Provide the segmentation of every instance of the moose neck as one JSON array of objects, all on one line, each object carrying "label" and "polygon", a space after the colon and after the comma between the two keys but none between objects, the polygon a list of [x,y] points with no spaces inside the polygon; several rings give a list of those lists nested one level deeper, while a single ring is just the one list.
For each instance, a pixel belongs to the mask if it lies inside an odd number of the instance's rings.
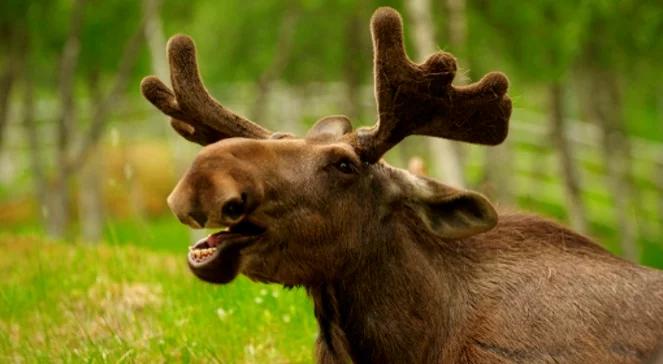
[{"label": "moose neck", "polygon": [[[465,292],[458,270],[451,264],[443,242],[429,233],[420,231],[417,225],[401,220],[392,224],[390,233],[381,235],[389,238],[377,239],[364,245],[375,248],[373,253],[365,254],[354,268],[338,280],[307,288],[314,302],[316,316],[320,328],[318,349],[331,358],[346,359],[350,357],[356,362],[390,362],[396,357],[401,362],[436,362],[445,354],[438,349],[444,346],[446,352],[452,345],[450,340],[458,328],[456,322],[460,321],[468,314],[461,308],[466,306],[467,297],[460,296],[458,292]],[[413,347],[430,349],[412,353]]]}]

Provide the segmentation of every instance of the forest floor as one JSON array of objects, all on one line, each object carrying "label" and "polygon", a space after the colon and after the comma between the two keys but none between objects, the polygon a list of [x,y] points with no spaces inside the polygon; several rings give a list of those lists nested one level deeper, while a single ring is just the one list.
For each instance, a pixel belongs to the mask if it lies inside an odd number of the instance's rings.
[{"label": "forest floor", "polygon": [[163,251],[123,244],[104,244],[96,245],[53,242],[34,236],[3,234],[0,239],[0,363],[25,362],[136,362],[275,363],[307,363],[312,361],[316,327],[311,304],[302,290],[286,290],[278,286],[259,284],[240,277],[229,285],[216,286],[200,282],[189,272],[184,259],[185,245],[181,253]]}]

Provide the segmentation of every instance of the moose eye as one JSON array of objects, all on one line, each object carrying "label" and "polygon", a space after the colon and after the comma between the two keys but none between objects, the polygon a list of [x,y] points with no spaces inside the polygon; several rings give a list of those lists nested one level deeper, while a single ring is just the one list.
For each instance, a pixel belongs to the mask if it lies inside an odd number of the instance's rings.
[{"label": "moose eye", "polygon": [[339,161],[334,165],[336,169],[343,173],[347,174],[351,174],[355,172],[355,168],[352,162],[349,161],[345,159],[343,159]]}]

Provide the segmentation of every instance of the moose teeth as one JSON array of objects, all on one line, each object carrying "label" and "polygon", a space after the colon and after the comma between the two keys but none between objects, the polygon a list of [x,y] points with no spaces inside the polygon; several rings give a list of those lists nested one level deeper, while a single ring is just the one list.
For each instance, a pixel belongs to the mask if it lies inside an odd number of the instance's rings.
[{"label": "moose teeth", "polygon": [[213,254],[216,250],[216,248],[207,248],[205,249],[190,249],[191,251],[190,252],[193,257],[197,259],[201,259],[206,258]]}]

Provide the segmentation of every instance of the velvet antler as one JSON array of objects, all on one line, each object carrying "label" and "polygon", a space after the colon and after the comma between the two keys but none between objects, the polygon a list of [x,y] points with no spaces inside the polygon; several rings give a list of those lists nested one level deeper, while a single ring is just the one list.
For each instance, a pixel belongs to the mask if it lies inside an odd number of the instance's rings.
[{"label": "velvet antler", "polygon": [[400,16],[394,9],[383,7],[375,11],[371,21],[374,52],[374,72],[375,96],[378,107],[378,121],[374,127],[358,129],[356,136],[355,146],[362,159],[373,164],[388,150],[409,135],[425,135],[481,144],[495,145],[501,143],[507,135],[509,118],[511,113],[511,102],[507,95],[508,79],[500,72],[489,73],[476,83],[465,86],[451,86],[456,70],[456,61],[452,55],[442,52],[431,55],[424,63],[417,65],[409,60],[404,49],[402,23]]},{"label": "velvet antler", "polygon": [[189,37],[184,35],[175,35],[169,41],[167,47],[173,92],[155,76],[148,76],[141,81],[141,89],[143,94],[149,101],[166,114],[172,117],[171,126],[181,135],[188,140],[202,145],[206,145],[229,137],[241,137],[257,139],[267,138],[271,135],[269,131],[221,106],[205,89],[198,71],[194,41]]}]

